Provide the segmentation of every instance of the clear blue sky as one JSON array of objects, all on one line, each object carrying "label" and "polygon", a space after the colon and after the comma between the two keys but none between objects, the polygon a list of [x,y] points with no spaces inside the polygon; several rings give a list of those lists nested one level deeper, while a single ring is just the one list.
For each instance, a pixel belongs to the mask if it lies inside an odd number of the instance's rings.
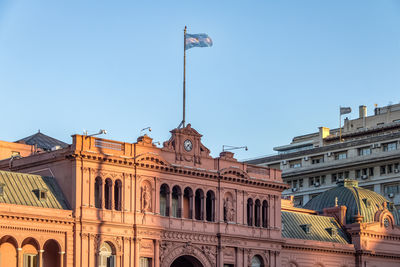
[{"label": "clear blue sky", "polygon": [[203,135],[203,142],[216,156],[224,145],[249,146],[249,151],[236,153],[239,160],[272,153],[272,147],[289,143],[293,136],[316,131],[319,126],[338,127],[338,106],[351,106],[354,111],[349,117],[356,118],[359,104],[367,105],[371,115],[374,103],[381,105],[400,102],[400,0],[322,1],[188,1],[130,1],[68,0],[62,1],[46,0],[0,0],[0,69],[1,115],[0,140],[14,141],[32,134],[39,129],[44,133],[70,143],[70,135],[87,130],[92,133],[101,128],[108,130],[107,138],[130,142],[135,141],[143,127],[152,126],[151,135],[156,142],[169,139],[169,130],[177,127],[181,120],[181,109],[183,50],[183,28],[187,24],[189,33],[208,33],[215,45],[211,48],[192,48],[187,52],[187,121]]}]

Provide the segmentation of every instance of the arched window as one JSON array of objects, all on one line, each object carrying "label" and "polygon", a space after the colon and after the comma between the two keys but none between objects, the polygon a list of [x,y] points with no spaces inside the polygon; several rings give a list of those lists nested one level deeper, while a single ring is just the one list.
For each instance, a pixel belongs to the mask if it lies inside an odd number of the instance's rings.
[{"label": "arched window", "polygon": [[253,201],[250,197],[247,202],[247,223],[249,226],[253,226]]},{"label": "arched window", "polygon": [[267,228],[268,226],[268,203],[265,199],[262,204],[262,227]]},{"label": "arched window", "polygon": [[215,196],[214,192],[210,190],[210,191],[207,192],[206,199],[206,220],[209,221],[215,221]]},{"label": "arched window", "polygon": [[261,224],[260,223],[261,215],[260,217],[261,209],[261,203],[259,199],[258,198],[255,202],[255,215],[254,213],[255,221],[255,225],[256,227],[260,227]]},{"label": "arched window", "polygon": [[121,211],[122,207],[122,202],[121,204],[122,196],[122,183],[120,179],[116,180],[114,188],[114,206],[115,210]]},{"label": "arched window", "polygon": [[201,189],[197,189],[195,195],[195,219],[199,220],[203,220],[204,218],[204,194],[202,190]]},{"label": "arched window", "polygon": [[107,177],[105,184],[104,191],[105,189],[105,209],[112,209],[112,180],[108,178]]},{"label": "arched window", "polygon": [[95,181],[95,207],[100,209],[101,207],[102,209],[102,179],[99,177],[97,177]]},{"label": "arched window", "polygon": [[264,266],[262,258],[258,255],[256,255],[252,258],[251,267],[262,267]]},{"label": "arched window", "polygon": [[184,191],[183,206],[183,217],[188,219],[192,219],[193,217],[193,192],[191,188],[187,187],[186,187]]},{"label": "arched window", "polygon": [[115,267],[115,255],[110,245],[106,242],[104,242],[101,246],[99,252],[99,254],[98,267]]},{"label": "arched window", "polygon": [[169,198],[170,192],[169,187],[167,184],[163,184],[160,188],[160,215],[165,216],[169,216]]},{"label": "arched window", "polygon": [[172,190],[172,216],[176,218],[180,218],[181,216],[181,190],[179,186],[174,186]]}]

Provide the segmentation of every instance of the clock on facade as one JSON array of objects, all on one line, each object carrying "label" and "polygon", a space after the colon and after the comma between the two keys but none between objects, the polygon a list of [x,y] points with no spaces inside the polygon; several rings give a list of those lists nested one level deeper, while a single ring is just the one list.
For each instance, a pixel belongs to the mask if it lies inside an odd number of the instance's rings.
[{"label": "clock on facade", "polygon": [[192,150],[193,146],[192,142],[188,139],[186,139],[183,144],[185,150],[188,151],[188,152]]}]

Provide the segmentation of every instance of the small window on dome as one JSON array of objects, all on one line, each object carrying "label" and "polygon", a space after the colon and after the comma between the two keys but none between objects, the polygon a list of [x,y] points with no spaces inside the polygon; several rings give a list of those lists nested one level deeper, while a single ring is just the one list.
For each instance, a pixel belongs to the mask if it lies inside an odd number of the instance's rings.
[{"label": "small window on dome", "polygon": [[336,237],[337,233],[337,229],[335,228],[329,227],[331,228],[326,228],[326,230],[331,237]]},{"label": "small window on dome", "polygon": [[311,230],[311,224],[303,224],[305,225],[300,225],[300,226],[306,234],[309,234]]},{"label": "small window on dome", "polygon": [[363,201],[366,207],[370,207],[371,206],[371,202],[366,198],[364,198]]},{"label": "small window on dome", "polygon": [[0,196],[1,198],[4,194],[4,188],[5,184],[1,183],[0,184]]},{"label": "small window on dome", "polygon": [[384,218],[383,223],[384,227],[387,228],[390,226],[390,222],[389,218],[385,217],[387,218]]},{"label": "small window on dome", "polygon": [[34,192],[37,197],[40,201],[46,201],[47,197],[47,189],[38,189],[34,190]]}]

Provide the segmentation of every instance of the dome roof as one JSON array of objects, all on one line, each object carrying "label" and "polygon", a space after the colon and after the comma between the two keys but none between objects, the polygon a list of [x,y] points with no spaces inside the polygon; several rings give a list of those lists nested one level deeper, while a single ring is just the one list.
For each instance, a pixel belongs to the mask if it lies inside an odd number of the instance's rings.
[{"label": "dome roof", "polygon": [[382,210],[386,207],[393,215],[396,225],[400,225],[400,218],[398,212],[394,209],[394,205],[381,195],[372,191],[359,187],[358,186],[358,182],[354,180],[345,180],[338,183],[338,186],[322,193],[308,202],[303,208],[319,211],[317,212],[322,212],[324,208],[334,207],[336,199],[337,197],[337,206],[347,206],[346,217],[346,223],[349,224],[356,222],[354,216],[359,215],[363,216],[363,222],[374,222],[375,215],[377,211]]}]

